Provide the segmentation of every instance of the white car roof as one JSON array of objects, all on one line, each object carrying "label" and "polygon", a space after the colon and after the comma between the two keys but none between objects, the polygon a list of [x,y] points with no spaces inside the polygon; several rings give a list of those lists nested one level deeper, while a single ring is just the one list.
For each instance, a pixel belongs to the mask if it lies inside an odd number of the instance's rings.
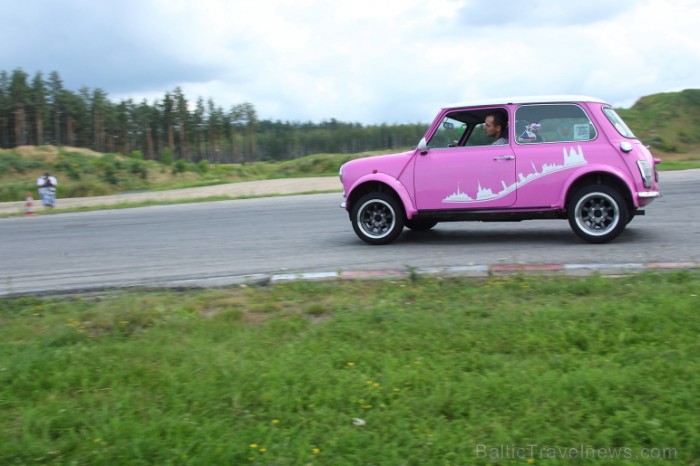
[{"label": "white car roof", "polygon": [[525,96],[497,98],[483,99],[456,103],[443,106],[444,109],[448,109],[468,107],[494,105],[515,104],[538,103],[582,102],[586,102],[607,103],[607,102],[595,97],[576,95],[546,95],[542,96]]}]

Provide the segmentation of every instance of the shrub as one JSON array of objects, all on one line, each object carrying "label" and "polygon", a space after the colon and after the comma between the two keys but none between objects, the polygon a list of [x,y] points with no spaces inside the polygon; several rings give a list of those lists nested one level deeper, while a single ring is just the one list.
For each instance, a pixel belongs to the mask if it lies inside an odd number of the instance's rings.
[{"label": "shrub", "polygon": [[173,162],[173,154],[171,149],[167,148],[166,148],[161,151],[161,153],[159,159],[160,162],[166,165],[171,165]]},{"label": "shrub", "polygon": [[36,198],[37,194],[35,190],[33,180],[28,180],[26,181],[17,181],[7,182],[0,184],[0,202],[14,202],[24,200],[26,194],[29,192]]},{"label": "shrub", "polygon": [[677,152],[677,146],[672,144],[667,143],[661,136],[656,135],[651,137],[648,141],[648,143],[652,148],[660,150],[666,152]]},{"label": "shrub", "polygon": [[187,165],[185,161],[181,159],[178,159],[173,166],[172,173],[175,174],[181,174],[187,171]]},{"label": "shrub", "polygon": [[146,164],[141,160],[134,160],[131,164],[130,169],[130,173],[134,175],[138,175],[142,180],[148,180],[148,170]]},{"label": "shrub", "polygon": [[92,181],[82,181],[78,183],[69,183],[59,186],[57,194],[59,198],[62,197],[66,198],[79,197],[99,196],[104,195],[111,194],[112,190],[105,183],[94,180]]},{"label": "shrub", "polygon": [[202,160],[198,162],[197,167],[199,173],[202,174],[206,174],[209,170],[209,162],[206,160]]},{"label": "shrub", "polygon": [[0,154],[0,176],[14,172],[22,174],[31,169],[41,168],[44,163],[42,160],[35,157],[24,157],[15,153],[12,152]]},{"label": "shrub", "polygon": [[115,185],[119,183],[119,179],[117,175],[117,170],[114,165],[106,165],[104,168],[104,172],[102,178],[106,182],[110,184]]}]

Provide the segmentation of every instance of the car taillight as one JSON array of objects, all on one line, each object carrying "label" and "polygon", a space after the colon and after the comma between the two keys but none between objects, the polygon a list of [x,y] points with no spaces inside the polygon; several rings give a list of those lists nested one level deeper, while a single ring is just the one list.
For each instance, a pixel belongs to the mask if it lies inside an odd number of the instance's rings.
[{"label": "car taillight", "polygon": [[662,163],[662,160],[657,158],[655,158],[653,159],[654,163],[654,172],[655,180],[658,184],[659,178],[659,173],[657,167],[658,164]]},{"label": "car taillight", "polygon": [[654,176],[651,165],[648,161],[644,160],[638,160],[637,163],[641,175],[643,180],[644,188],[651,188],[653,185]]}]

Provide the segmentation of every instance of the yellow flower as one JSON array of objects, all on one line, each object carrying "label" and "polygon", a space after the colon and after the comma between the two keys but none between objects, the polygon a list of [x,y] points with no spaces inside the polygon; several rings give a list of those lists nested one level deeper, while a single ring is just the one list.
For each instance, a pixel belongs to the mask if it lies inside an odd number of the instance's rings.
[{"label": "yellow flower", "polygon": [[312,450],[312,454],[316,455],[320,453],[320,449],[318,448],[313,448]]},{"label": "yellow flower", "polygon": [[258,447],[258,445],[254,443],[252,444],[251,444],[248,446],[252,449],[257,449]]},{"label": "yellow flower", "polygon": [[259,451],[260,453],[264,453],[268,450],[266,448],[262,447],[260,449],[259,447]]},{"label": "yellow flower", "polygon": [[533,458],[529,458],[527,461],[528,464],[535,464],[535,459]]},{"label": "yellow flower", "polygon": [[345,364],[349,367],[354,367],[355,365],[355,363],[353,362],[348,362]]},{"label": "yellow flower", "polygon": [[275,425],[276,425],[280,424],[280,420],[276,419],[274,419],[273,421],[272,419],[272,424]]}]

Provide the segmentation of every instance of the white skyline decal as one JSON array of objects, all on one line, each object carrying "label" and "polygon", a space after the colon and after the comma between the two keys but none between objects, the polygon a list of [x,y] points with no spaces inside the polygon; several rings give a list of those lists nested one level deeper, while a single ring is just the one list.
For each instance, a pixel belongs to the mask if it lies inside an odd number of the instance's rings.
[{"label": "white skyline decal", "polygon": [[584,165],[588,163],[584,156],[581,146],[579,145],[577,151],[572,147],[568,153],[564,147],[563,152],[563,164],[547,163],[543,164],[540,172],[531,162],[533,172],[527,175],[518,174],[518,178],[515,183],[507,185],[505,181],[501,180],[502,189],[495,194],[492,189],[482,187],[480,181],[477,181],[478,188],[474,197],[461,191],[458,182],[457,191],[448,196],[441,201],[444,203],[472,203],[489,201],[503,197],[511,193],[518,188],[539,178],[568,169]]}]

